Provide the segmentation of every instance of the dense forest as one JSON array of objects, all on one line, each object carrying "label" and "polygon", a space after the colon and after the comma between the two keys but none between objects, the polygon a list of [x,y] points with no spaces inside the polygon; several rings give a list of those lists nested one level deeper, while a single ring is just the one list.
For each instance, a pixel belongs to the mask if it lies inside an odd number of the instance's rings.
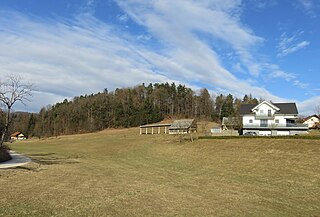
[{"label": "dense forest", "polygon": [[110,92],[106,89],[102,92],[94,94],[76,97],[70,101],[66,99],[62,102],[42,108],[38,113],[27,113],[19,112],[13,113],[13,119],[10,132],[19,131],[24,133],[28,136],[43,137],[90,132],[102,130],[108,128],[129,127],[158,122],[166,118],[195,118],[199,120],[211,120],[219,122],[224,117],[239,116],[239,108],[242,103],[249,104],[256,104],[260,101],[250,95],[245,95],[242,99],[234,98],[231,94],[225,95],[221,94],[216,96],[211,94],[204,88],[197,92],[181,84],[156,83],[147,85],[143,84],[130,88],[118,88],[114,91]]}]

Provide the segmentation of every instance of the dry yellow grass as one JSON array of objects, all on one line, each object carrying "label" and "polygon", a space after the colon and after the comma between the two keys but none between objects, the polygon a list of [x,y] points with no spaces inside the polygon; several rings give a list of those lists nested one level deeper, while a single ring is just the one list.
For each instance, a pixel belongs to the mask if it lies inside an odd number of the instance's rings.
[{"label": "dry yellow grass", "polygon": [[138,135],[139,129],[106,130],[98,133],[59,137],[42,140],[32,140],[13,144],[12,148],[31,157],[35,161],[25,167],[0,171],[0,216],[320,216],[320,141],[299,139],[231,139],[197,140],[192,143],[187,141],[180,143],[179,138],[171,135]]}]

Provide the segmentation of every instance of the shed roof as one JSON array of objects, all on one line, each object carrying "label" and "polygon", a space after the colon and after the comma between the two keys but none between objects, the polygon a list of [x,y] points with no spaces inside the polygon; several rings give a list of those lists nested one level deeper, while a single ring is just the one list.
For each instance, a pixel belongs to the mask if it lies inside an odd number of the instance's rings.
[{"label": "shed roof", "polygon": [[171,123],[167,123],[165,124],[153,124],[141,125],[140,128],[144,128],[157,127],[166,127],[171,126]]},{"label": "shed roof", "polygon": [[[271,103],[280,109],[278,112],[275,113],[279,114],[298,114],[298,111],[295,103]],[[258,105],[255,104],[242,104],[240,107],[240,114],[252,114],[252,109]]]},{"label": "shed roof", "polygon": [[16,132],[12,134],[11,133],[11,137],[16,137],[21,134],[23,133],[19,132]]},{"label": "shed roof", "polygon": [[195,120],[193,119],[181,119],[179,120],[175,120],[169,128],[170,130],[177,129],[187,129],[191,127]]}]

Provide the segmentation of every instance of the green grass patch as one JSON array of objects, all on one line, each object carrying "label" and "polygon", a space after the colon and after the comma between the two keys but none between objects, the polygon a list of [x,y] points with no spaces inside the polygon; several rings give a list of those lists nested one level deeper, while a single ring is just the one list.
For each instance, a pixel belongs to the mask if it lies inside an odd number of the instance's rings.
[{"label": "green grass patch", "polygon": [[67,136],[42,140],[31,140],[12,144],[11,148],[32,158],[33,162],[23,167],[15,169],[0,170],[0,216],[319,216],[320,212],[320,140],[281,138],[273,139],[269,137],[230,139],[221,138],[196,140],[192,143],[185,140],[181,143],[178,136],[166,135],[138,135],[140,129],[136,129],[112,130],[90,134]]}]

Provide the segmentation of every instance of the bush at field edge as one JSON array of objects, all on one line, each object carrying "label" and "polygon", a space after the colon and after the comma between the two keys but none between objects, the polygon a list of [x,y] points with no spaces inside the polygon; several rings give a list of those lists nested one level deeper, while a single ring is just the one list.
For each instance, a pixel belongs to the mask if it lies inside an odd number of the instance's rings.
[{"label": "bush at field edge", "polygon": [[0,148],[0,162],[4,162],[9,160],[12,159],[12,158],[9,153],[9,149],[7,147],[4,147]]}]

